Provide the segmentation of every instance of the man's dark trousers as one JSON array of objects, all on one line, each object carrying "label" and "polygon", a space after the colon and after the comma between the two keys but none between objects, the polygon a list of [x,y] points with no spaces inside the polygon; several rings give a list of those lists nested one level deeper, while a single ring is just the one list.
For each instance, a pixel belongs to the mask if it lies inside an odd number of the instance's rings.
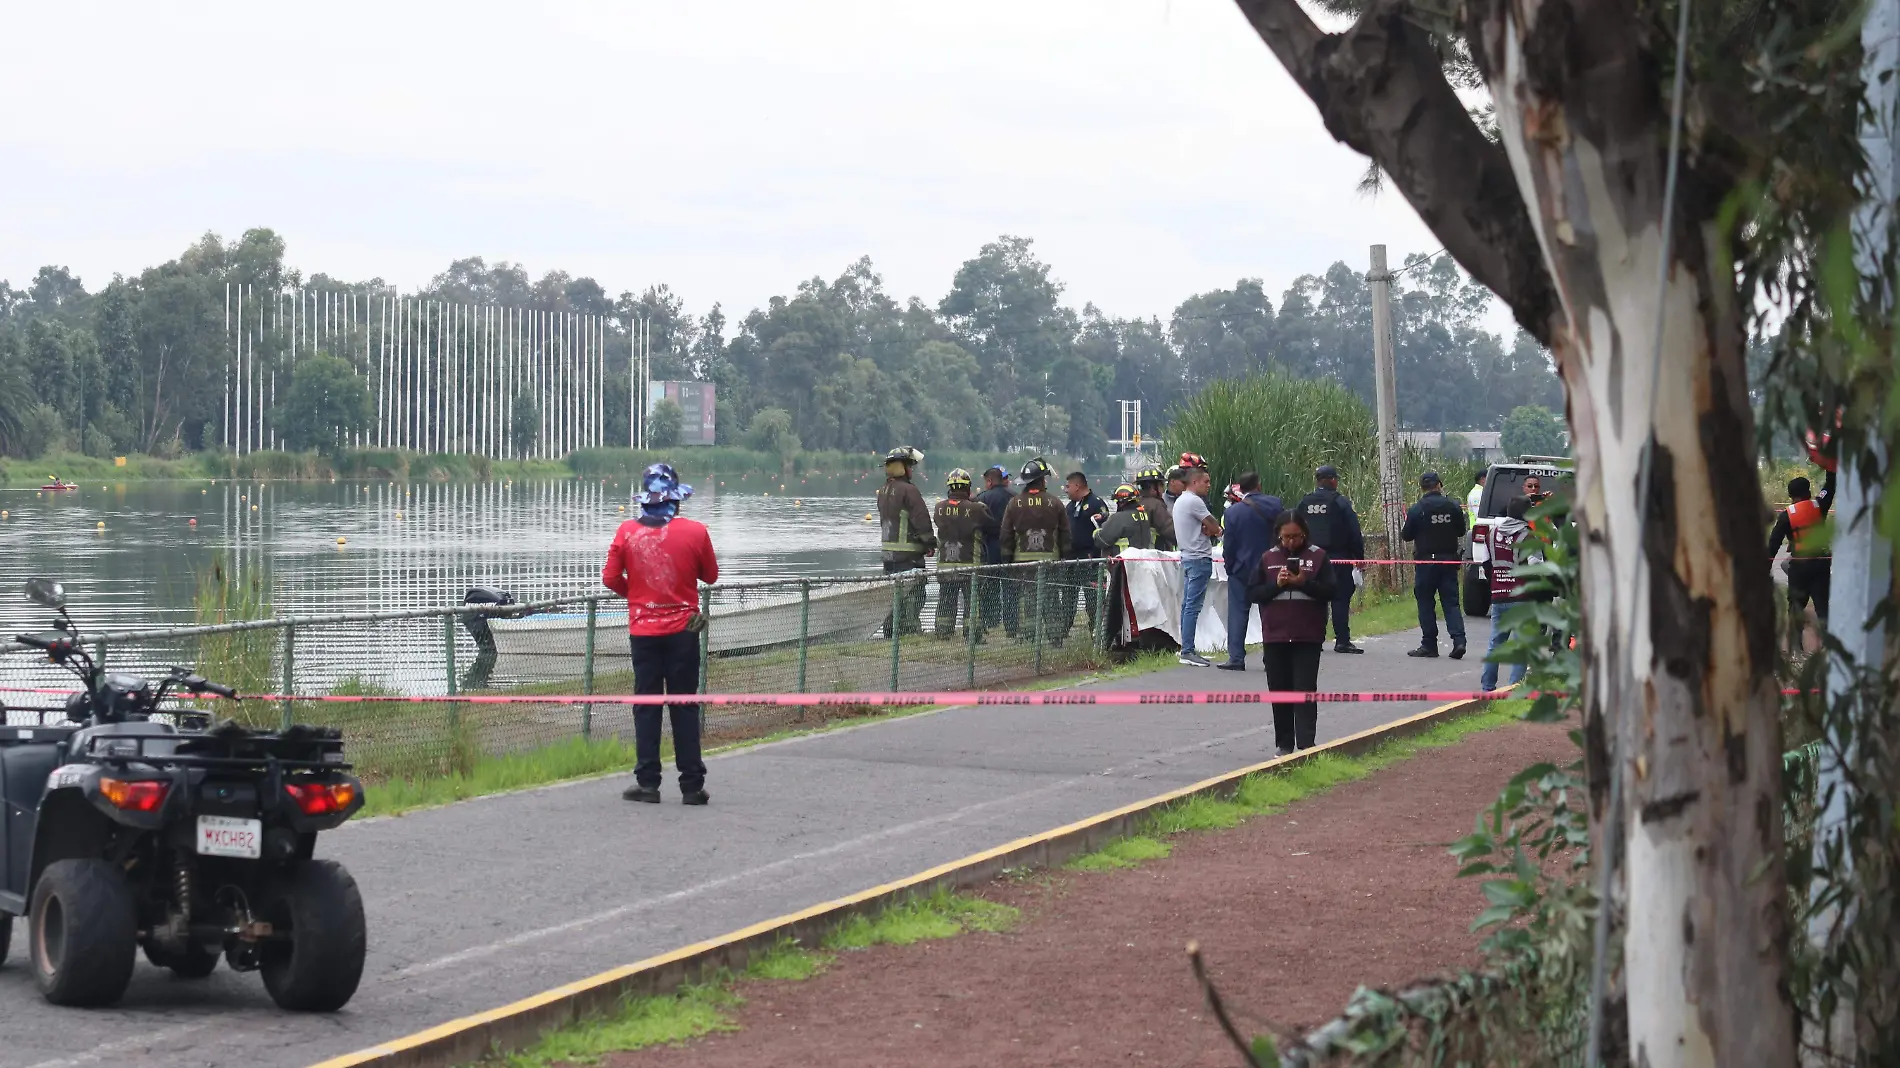
[{"label": "man's dark trousers", "polygon": [[1336,563],[1331,565],[1334,570],[1335,591],[1331,606],[1332,629],[1335,643],[1350,643],[1350,621],[1351,601],[1356,590],[1353,578],[1353,565]]},{"label": "man's dark trousers", "polygon": [[1436,648],[1438,631],[1434,598],[1441,602],[1447,630],[1454,646],[1466,645],[1466,632],[1459,602],[1459,561],[1450,561],[1443,563],[1421,563],[1416,565],[1415,592],[1422,635],[1422,647]]},{"label": "man's dark trousers", "polygon": [[[672,635],[630,637],[636,694],[697,694],[699,686],[699,635],[685,630]],[[701,755],[701,706],[697,703],[669,705],[675,749],[675,759],[682,793],[692,793],[703,788],[707,770]],[[634,708],[636,751],[635,779],[640,786],[657,789],[662,782],[661,745],[663,706],[638,706]]]},{"label": "man's dark trousers", "polygon": [[1249,622],[1254,610],[1247,597],[1247,582],[1241,577],[1229,573],[1227,577],[1227,601],[1226,620],[1227,648],[1226,659],[1229,664],[1243,664],[1245,659],[1246,640]]}]

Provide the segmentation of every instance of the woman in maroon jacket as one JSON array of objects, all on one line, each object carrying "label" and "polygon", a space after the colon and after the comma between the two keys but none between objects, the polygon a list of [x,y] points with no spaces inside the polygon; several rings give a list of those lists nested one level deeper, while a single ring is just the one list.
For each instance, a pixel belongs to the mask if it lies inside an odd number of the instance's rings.
[{"label": "woman in maroon jacket", "polygon": [[[1317,687],[1321,650],[1325,635],[1328,609],[1334,593],[1334,576],[1325,551],[1310,544],[1307,523],[1299,510],[1284,511],[1276,526],[1276,543],[1263,554],[1259,569],[1248,589],[1248,601],[1260,604],[1266,673],[1269,689],[1277,691],[1314,691]],[[1277,752],[1281,756],[1314,746],[1317,726],[1317,703],[1275,703],[1274,717]]]}]

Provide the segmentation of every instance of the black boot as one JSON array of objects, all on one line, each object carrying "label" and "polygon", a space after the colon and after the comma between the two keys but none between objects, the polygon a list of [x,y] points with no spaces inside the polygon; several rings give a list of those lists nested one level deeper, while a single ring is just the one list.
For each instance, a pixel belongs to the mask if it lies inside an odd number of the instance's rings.
[{"label": "black boot", "polygon": [[1435,658],[1439,655],[1435,645],[1425,645],[1423,644],[1419,647],[1408,651],[1406,655],[1409,657],[1428,658]]},{"label": "black boot", "polygon": [[702,788],[697,790],[683,792],[682,800],[683,804],[691,806],[703,806],[709,804],[709,794]]},{"label": "black boot", "polygon": [[657,804],[662,800],[658,787],[649,787],[636,784],[623,791],[622,796],[623,800]]},{"label": "black boot", "polygon": [[1349,641],[1342,641],[1335,642],[1333,649],[1337,653],[1363,654],[1366,650],[1353,644]]},{"label": "black boot", "polygon": [[1467,649],[1466,643],[1462,641],[1458,641],[1454,643],[1449,655],[1451,659],[1458,660],[1463,658]]}]

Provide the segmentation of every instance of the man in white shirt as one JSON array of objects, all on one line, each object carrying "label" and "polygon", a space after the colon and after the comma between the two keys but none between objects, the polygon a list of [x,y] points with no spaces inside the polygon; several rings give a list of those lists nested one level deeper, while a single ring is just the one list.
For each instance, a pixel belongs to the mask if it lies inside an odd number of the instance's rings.
[{"label": "man in white shirt", "polygon": [[1485,485],[1487,470],[1480,470],[1476,477],[1476,481],[1473,487],[1468,493],[1466,501],[1466,510],[1469,517],[1474,518],[1478,517]]},{"label": "man in white shirt", "polygon": [[1212,572],[1212,547],[1222,531],[1219,522],[1212,517],[1205,498],[1211,487],[1211,477],[1205,468],[1187,468],[1184,491],[1174,503],[1172,514],[1181,561],[1183,589],[1179,663],[1199,667],[1211,667],[1212,663],[1195,650],[1196,627]]}]

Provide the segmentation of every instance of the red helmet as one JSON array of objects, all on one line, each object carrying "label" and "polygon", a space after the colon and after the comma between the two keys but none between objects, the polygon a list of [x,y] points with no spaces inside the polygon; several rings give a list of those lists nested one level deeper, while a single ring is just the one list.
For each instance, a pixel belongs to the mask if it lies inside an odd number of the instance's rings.
[{"label": "red helmet", "polygon": [[1245,497],[1237,483],[1228,485],[1224,492],[1224,498],[1227,502],[1234,503],[1240,503],[1244,501]]},{"label": "red helmet", "polygon": [[[1838,450],[1834,447],[1831,434],[1823,433],[1817,435],[1812,429],[1804,433],[1806,447],[1811,461],[1831,473],[1837,471]],[[1836,431],[1842,426],[1842,412],[1838,408],[1835,413],[1834,424]]]},{"label": "red helmet", "polygon": [[1180,456],[1179,464],[1183,467],[1207,469],[1208,464],[1204,457],[1196,453],[1184,452]]}]

